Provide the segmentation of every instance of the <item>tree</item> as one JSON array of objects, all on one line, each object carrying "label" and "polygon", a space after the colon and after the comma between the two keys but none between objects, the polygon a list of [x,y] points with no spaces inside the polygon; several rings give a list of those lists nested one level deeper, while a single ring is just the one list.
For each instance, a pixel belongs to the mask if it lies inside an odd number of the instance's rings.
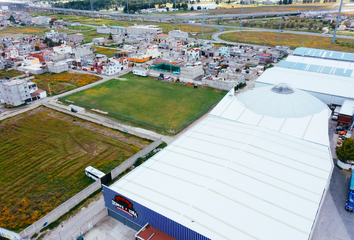
[{"label": "tree", "polygon": [[286,5],[288,4],[288,0],[283,0],[283,4]]},{"label": "tree", "polygon": [[192,11],[194,11],[194,7],[192,5],[190,9]]},{"label": "tree", "polygon": [[340,147],[336,150],[336,154],[339,160],[345,162],[349,160],[354,160],[354,139],[348,138],[350,139],[347,139],[342,142],[342,146]]},{"label": "tree", "polygon": [[8,20],[14,23],[15,21],[15,17],[14,19],[13,15],[10,15],[9,19]]},{"label": "tree", "polygon": [[112,34],[110,32],[108,39],[111,40],[113,39]]},{"label": "tree", "polygon": [[35,45],[35,51],[39,51],[40,49],[38,45]]},{"label": "tree", "polygon": [[5,51],[4,53],[3,51],[1,55],[3,56],[1,57],[3,57],[7,56],[6,55]]},{"label": "tree", "polygon": [[201,10],[201,6],[199,6],[198,5],[197,10]]}]

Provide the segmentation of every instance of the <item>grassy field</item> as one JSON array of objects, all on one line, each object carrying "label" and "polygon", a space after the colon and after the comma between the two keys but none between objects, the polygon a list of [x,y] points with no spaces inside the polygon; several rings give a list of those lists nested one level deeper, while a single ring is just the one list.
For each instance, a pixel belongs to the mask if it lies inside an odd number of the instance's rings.
[{"label": "grassy field", "polygon": [[200,112],[209,105],[225,95],[226,91],[219,91],[211,88],[203,89],[201,88],[195,89],[191,86],[180,84],[160,81],[149,77],[139,77],[130,73],[121,77],[122,80],[115,79],[86,90],[67,96],[66,99],[97,108],[103,110],[128,116],[141,121],[152,124],[165,127],[167,130],[174,129]]},{"label": "grassy field", "polygon": [[20,71],[14,70],[5,71],[7,70],[5,69],[1,69],[0,72],[0,79],[2,79],[6,77],[12,78],[13,77],[20,76],[18,75],[22,75],[25,73]]},{"label": "grassy field", "polygon": [[107,56],[108,58],[113,57],[115,53],[119,51],[119,50],[114,49],[105,47],[92,46],[93,49],[97,49],[93,52],[96,54],[103,54]]},{"label": "grassy field", "polygon": [[[18,37],[23,36],[44,36],[46,31],[47,32],[51,30],[52,29],[47,28],[39,27],[28,26],[30,27],[12,27],[6,28],[0,31],[0,36],[7,35],[14,35],[14,36],[18,35]],[[72,34],[78,32],[77,30],[59,29],[55,29],[55,31],[64,32],[65,32],[68,34]]]},{"label": "grassy field", "polygon": [[[0,125],[0,181],[1,185],[0,194],[0,226],[15,231],[20,231],[89,185],[94,181],[84,175],[84,168],[90,165],[106,173],[133,155],[151,142],[136,137],[72,117],[68,115],[44,108],[38,108],[32,111],[3,121]],[[114,138],[109,134],[115,134]]]},{"label": "grassy field", "polygon": [[[279,45],[284,45],[289,46],[293,49],[300,47],[306,47],[324,49],[349,52],[354,52],[354,40],[348,39],[338,39],[335,44],[331,44],[331,38],[322,37],[318,36],[309,36],[305,35],[293,34],[281,33],[280,36]],[[246,31],[242,31],[241,33],[237,32],[227,33],[220,35],[219,38],[226,41],[237,42],[259,45],[276,46],[278,33],[274,32],[268,32]]]},{"label": "grassy field", "polygon": [[50,86],[50,90],[52,95],[54,95],[69,91],[82,86],[101,80],[102,78],[96,75],[63,72],[58,74],[54,73],[44,73],[40,75],[35,75],[35,77],[32,81],[37,83],[38,88],[47,91],[48,96],[49,92],[48,83]]}]

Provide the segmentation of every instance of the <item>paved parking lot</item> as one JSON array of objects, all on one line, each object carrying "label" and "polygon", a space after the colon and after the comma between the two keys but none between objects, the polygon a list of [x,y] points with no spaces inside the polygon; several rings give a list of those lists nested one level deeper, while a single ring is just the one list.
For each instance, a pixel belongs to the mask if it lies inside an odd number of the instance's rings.
[{"label": "paved parking lot", "polygon": [[120,222],[108,216],[104,218],[97,224],[91,230],[85,234],[85,240],[131,240],[135,239],[135,237],[136,231],[126,226]]},{"label": "paved parking lot", "polygon": [[[312,239],[315,240],[354,240],[354,213],[347,212],[345,209],[345,203],[348,191],[350,179],[350,173],[340,170],[335,165],[332,176],[330,187],[325,198]],[[337,122],[330,120],[329,125],[329,135],[332,155],[334,159],[336,159],[335,148],[338,135],[334,133]]]}]

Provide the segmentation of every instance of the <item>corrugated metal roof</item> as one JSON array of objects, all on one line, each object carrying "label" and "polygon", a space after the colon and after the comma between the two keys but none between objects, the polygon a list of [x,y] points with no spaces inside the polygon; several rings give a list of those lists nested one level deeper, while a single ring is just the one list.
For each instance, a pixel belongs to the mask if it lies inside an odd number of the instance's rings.
[{"label": "corrugated metal roof", "polygon": [[353,61],[354,63],[354,54],[352,53],[348,53],[333,51],[320,49],[316,49],[310,48],[301,47],[295,49],[293,54],[299,56],[307,56],[321,58],[337,60],[346,61]]},{"label": "corrugated metal roof", "polygon": [[[332,160],[327,146],[308,141],[281,132],[268,129],[269,122],[266,127],[253,123],[255,114],[240,105],[235,105],[237,99],[229,93],[217,106],[210,115],[176,139],[164,149],[114,184],[109,188],[211,239],[248,239],[271,240],[277,239],[298,240],[308,240],[321,200],[332,170]],[[309,129],[315,127],[318,134],[327,134],[328,126],[321,123],[329,118],[322,112],[308,117],[317,119],[313,122],[306,120]],[[292,118],[288,127],[296,131],[303,122],[301,118]],[[264,121],[280,123],[283,119],[270,118],[264,117]],[[263,117],[255,121],[262,121]]]},{"label": "corrugated metal roof", "polygon": [[[336,75],[331,74],[333,69],[334,68],[328,67],[322,67],[321,73],[317,72],[304,71],[300,70],[280,67],[275,67],[265,71],[256,81],[256,87],[258,83],[266,83],[272,85],[276,84],[280,82],[288,83],[295,88],[303,90],[331,95],[337,96],[341,97],[354,99],[354,81],[352,77],[348,77]],[[328,74],[323,74],[324,72],[328,72]]]}]

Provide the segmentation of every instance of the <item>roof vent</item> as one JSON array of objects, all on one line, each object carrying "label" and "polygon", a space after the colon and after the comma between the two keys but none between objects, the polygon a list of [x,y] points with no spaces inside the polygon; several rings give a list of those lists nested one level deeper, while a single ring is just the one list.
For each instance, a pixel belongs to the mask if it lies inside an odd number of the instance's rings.
[{"label": "roof vent", "polygon": [[270,89],[274,92],[280,94],[290,94],[294,93],[294,89],[288,84],[284,83],[280,83],[275,85]]}]

